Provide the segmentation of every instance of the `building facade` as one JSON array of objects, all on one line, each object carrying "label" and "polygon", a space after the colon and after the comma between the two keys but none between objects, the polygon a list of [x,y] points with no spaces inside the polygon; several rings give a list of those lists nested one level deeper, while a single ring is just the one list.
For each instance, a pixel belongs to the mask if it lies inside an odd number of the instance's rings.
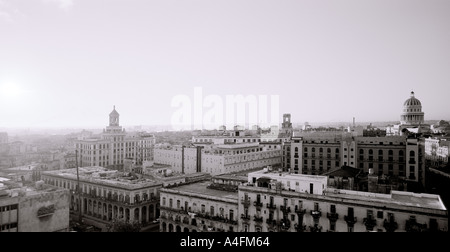
[{"label": "building facade", "polygon": [[[277,173],[266,173],[254,182],[239,187],[239,212],[245,215],[239,222],[239,231],[246,232],[378,232],[448,231],[448,212],[438,195],[417,194],[406,192],[391,191],[391,195],[333,189],[328,189],[322,180],[326,181],[326,177],[305,175],[291,175],[281,176]],[[315,182],[323,185],[324,189],[315,187],[309,193],[303,192],[301,188],[311,186]],[[249,173],[249,181],[253,182],[255,176]],[[290,176],[290,187],[286,187],[288,181],[283,181]],[[298,189],[291,185],[301,184]],[[309,176],[311,180],[305,183]],[[273,188],[271,184],[279,185]],[[412,200],[415,204],[411,205]]]},{"label": "building facade", "polygon": [[236,232],[238,229],[238,191],[228,191],[213,189],[209,188],[211,182],[201,182],[196,184],[184,185],[170,189],[166,188],[161,190],[161,203],[160,232]]},{"label": "building facade", "polygon": [[69,232],[69,201],[70,195],[68,190],[59,189],[52,186],[44,185],[42,181],[38,182],[33,186],[16,186],[10,188],[11,183],[3,181],[0,177],[0,232]]},{"label": "building facade", "polygon": [[76,217],[81,208],[82,217],[85,222],[98,227],[105,229],[107,224],[116,219],[134,222],[137,221],[145,226],[159,217],[159,192],[162,187],[162,183],[148,179],[139,178],[132,174],[124,173],[115,170],[111,170],[101,167],[84,167],[79,169],[80,187],[80,196],[77,192],[77,173],[76,169],[72,169],[53,171],[48,171],[41,174],[42,180],[46,183],[57,187],[70,190],[70,210]]},{"label": "building facade", "polygon": [[75,141],[76,150],[78,151],[80,166],[100,166],[119,169],[123,167],[125,159],[130,158],[136,160],[137,164],[142,164],[144,161],[153,160],[153,148],[156,141],[155,137],[151,134],[138,132],[138,133],[129,134],[120,126],[119,122],[120,116],[114,106],[114,110],[109,114],[109,124],[103,132],[100,138],[81,138]]},{"label": "building facade", "polygon": [[189,147],[179,146],[171,146],[155,149],[154,156],[154,162],[160,164],[171,165],[174,171],[184,173],[193,173],[202,172],[214,175],[224,174],[264,167],[269,165],[273,166],[277,166],[281,165],[281,154],[282,156],[281,144],[277,143],[255,143],[243,143],[203,146],[193,146]]}]

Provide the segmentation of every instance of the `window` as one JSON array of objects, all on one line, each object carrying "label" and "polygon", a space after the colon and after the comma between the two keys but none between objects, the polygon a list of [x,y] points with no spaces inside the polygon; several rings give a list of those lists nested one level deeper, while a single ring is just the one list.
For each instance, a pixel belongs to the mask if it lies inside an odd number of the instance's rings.
[{"label": "window", "polygon": [[330,210],[331,213],[336,213],[336,205],[331,205]]},{"label": "window", "polygon": [[377,218],[382,219],[383,219],[384,215],[383,216],[383,211],[378,211],[377,214]]},{"label": "window", "polygon": [[205,214],[204,213],[206,212],[205,205],[202,204],[201,207],[201,213]]},{"label": "window", "polygon": [[314,203],[314,211],[319,211],[319,203]]},{"label": "window", "polygon": [[180,200],[177,200],[177,208],[178,210],[181,206],[181,204]]},{"label": "window", "polygon": [[210,214],[211,216],[215,216],[215,211],[214,206],[211,206],[210,209]]},{"label": "window", "polygon": [[348,210],[348,217],[353,218],[354,216],[354,209],[349,207]]}]

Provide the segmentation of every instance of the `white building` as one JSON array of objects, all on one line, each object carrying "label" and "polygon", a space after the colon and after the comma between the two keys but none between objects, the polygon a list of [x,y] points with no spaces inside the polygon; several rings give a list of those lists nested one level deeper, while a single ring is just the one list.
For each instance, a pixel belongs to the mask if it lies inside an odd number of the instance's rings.
[{"label": "white building", "polygon": [[115,109],[110,113],[109,118],[110,123],[106,128],[101,135],[101,138],[90,138],[84,137],[79,140],[75,141],[76,149],[78,153],[79,162],[80,166],[99,166],[115,168],[119,168],[123,166],[125,159],[130,158],[136,160],[136,163],[141,164],[145,161],[153,159],[153,148],[156,141],[154,135],[142,132],[129,134],[119,125],[119,114]]},{"label": "white building", "polygon": [[229,173],[258,168],[262,168],[270,165],[274,166],[281,165],[281,145],[276,143],[238,143],[234,144],[229,144],[191,147],[173,146],[155,149],[154,156],[155,163],[160,164],[171,165],[174,171],[184,173],[194,173],[201,172],[208,173],[212,175],[216,175]]}]

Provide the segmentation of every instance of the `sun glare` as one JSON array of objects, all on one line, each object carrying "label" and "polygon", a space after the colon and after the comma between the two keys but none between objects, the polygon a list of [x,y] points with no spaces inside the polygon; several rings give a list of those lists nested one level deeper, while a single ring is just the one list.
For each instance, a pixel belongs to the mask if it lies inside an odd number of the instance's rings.
[{"label": "sun glare", "polygon": [[0,96],[6,98],[15,98],[19,96],[22,92],[21,88],[18,85],[14,83],[7,83],[0,85]]}]

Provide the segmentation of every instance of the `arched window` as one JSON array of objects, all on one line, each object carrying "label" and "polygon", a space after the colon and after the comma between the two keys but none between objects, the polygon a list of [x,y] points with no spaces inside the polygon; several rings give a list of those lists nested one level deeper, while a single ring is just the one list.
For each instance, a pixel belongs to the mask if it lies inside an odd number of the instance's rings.
[{"label": "arched window", "polygon": [[331,149],[329,148],[327,148],[327,153],[331,153]]},{"label": "arched window", "polygon": [[306,146],[304,149],[304,152],[308,152],[308,148]]},{"label": "arched window", "polygon": [[378,155],[383,155],[383,150],[379,150],[378,153]]},{"label": "arched window", "polygon": [[320,148],[319,151],[321,153],[323,153],[323,148]]},{"label": "arched window", "polygon": [[312,150],[313,154],[315,152],[315,148],[313,146]]},{"label": "arched window", "polygon": [[369,155],[373,155],[373,150],[371,149],[369,149]]},{"label": "arched window", "polygon": [[403,156],[404,154],[404,153],[401,149],[399,152],[399,156]]},{"label": "arched window", "polygon": [[388,153],[389,156],[392,156],[393,154],[393,150],[389,150]]},{"label": "arched window", "polygon": [[414,151],[410,151],[410,156],[413,157],[415,156],[415,152]]},{"label": "arched window", "polygon": [[339,148],[336,148],[336,153],[339,153]]},{"label": "arched window", "polygon": [[298,147],[295,147],[295,153],[297,154],[299,150]]},{"label": "arched window", "polygon": [[362,149],[360,149],[359,154],[363,155],[364,154],[364,150]]}]

